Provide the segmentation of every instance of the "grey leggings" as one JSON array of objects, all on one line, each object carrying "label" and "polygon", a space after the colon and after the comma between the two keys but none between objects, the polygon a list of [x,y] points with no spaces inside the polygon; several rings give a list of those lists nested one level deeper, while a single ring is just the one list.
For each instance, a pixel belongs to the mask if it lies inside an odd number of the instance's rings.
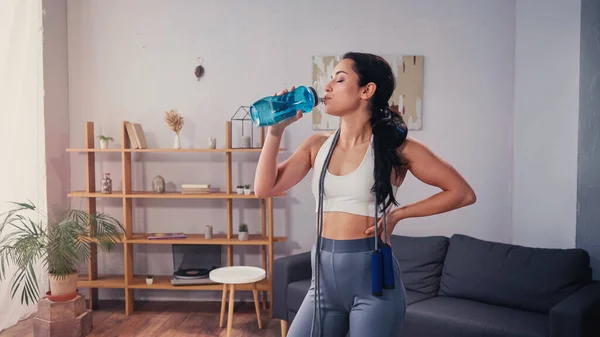
[{"label": "grey leggings", "polygon": [[[371,255],[374,248],[374,239],[336,240],[322,238],[321,263],[320,279],[322,336],[327,337],[362,337],[372,336],[383,337],[400,336],[406,307],[406,292],[402,282],[397,261],[394,258],[395,289],[384,289],[381,297],[373,296],[371,290]],[[311,259],[313,274],[310,287],[289,329],[287,337],[310,337],[313,320],[315,289],[315,246],[313,245]],[[315,319],[315,336],[318,336],[318,325]]]}]

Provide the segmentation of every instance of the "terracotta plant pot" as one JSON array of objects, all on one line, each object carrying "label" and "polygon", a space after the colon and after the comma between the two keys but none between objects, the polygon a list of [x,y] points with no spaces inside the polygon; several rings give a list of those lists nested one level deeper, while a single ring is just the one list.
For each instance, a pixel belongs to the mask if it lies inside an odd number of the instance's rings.
[{"label": "terracotta plant pot", "polygon": [[69,301],[76,297],[78,295],[78,291],[77,290],[74,292],[69,294],[61,295],[52,295],[50,291],[46,292],[46,296],[48,299],[49,300],[55,302],[60,302]]},{"label": "terracotta plant pot", "polygon": [[78,272],[74,272],[64,277],[59,278],[49,273],[50,292],[53,296],[70,295],[76,293],[76,289],[78,277]]}]

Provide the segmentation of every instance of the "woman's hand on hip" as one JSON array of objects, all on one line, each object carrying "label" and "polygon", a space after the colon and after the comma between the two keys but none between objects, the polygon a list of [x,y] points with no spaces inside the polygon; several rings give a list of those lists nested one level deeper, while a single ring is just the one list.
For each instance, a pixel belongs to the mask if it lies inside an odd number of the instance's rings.
[{"label": "woman's hand on hip", "polygon": [[[386,243],[390,243],[390,238],[393,232],[396,225],[401,219],[397,211],[399,210],[394,211],[388,210],[386,213],[386,231],[384,234],[383,229],[384,231],[383,217],[378,220],[377,229],[381,239]],[[370,226],[365,232],[365,234],[370,235],[375,233],[375,226]]]}]

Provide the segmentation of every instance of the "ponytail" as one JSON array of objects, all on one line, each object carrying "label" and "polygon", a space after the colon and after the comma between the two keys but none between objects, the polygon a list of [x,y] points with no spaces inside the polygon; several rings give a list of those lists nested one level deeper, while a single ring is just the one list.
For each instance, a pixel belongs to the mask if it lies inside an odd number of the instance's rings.
[{"label": "ponytail", "polygon": [[371,190],[376,196],[377,203],[382,205],[382,209],[386,209],[392,204],[399,205],[395,198],[391,180],[391,173],[392,167],[398,176],[400,174],[399,169],[403,164],[397,152],[397,148],[403,144],[407,136],[407,128],[402,117],[391,110],[386,103],[385,106],[372,109],[371,123],[374,141],[373,143],[374,153],[374,184]]}]

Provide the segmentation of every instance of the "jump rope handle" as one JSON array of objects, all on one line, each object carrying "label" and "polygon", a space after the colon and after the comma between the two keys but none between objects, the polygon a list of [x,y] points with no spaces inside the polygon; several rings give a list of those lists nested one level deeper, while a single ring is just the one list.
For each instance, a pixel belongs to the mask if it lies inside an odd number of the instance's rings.
[{"label": "jump rope handle", "polygon": [[372,254],[371,268],[372,274],[372,295],[379,297],[383,295],[383,255],[379,247],[378,215],[377,212],[377,202],[375,208],[375,248]]},{"label": "jump rope handle", "polygon": [[[391,247],[388,242],[384,241],[381,250],[383,257],[383,289],[395,289],[394,273],[393,264],[392,251]],[[385,211],[383,213],[384,233],[387,233],[387,215]]]}]

